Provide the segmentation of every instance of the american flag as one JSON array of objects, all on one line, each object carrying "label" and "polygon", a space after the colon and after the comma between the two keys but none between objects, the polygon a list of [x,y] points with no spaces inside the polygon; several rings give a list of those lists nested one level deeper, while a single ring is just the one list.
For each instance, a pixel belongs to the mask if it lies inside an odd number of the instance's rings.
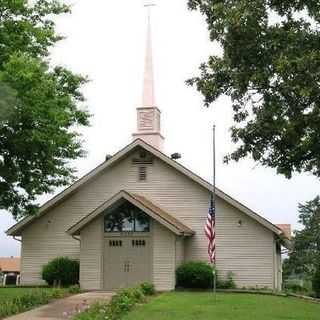
[{"label": "american flag", "polygon": [[208,254],[210,263],[215,263],[216,257],[216,252],[215,231],[215,209],[213,196],[211,196],[210,205],[207,218],[205,225],[205,233],[208,240]]}]

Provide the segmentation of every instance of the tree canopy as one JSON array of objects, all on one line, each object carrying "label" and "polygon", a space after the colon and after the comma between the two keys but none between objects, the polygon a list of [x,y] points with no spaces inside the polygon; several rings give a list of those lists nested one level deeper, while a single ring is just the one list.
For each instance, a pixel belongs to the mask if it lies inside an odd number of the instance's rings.
[{"label": "tree canopy", "polygon": [[69,161],[83,155],[80,137],[76,130],[76,126],[87,126],[89,122],[89,115],[83,106],[84,97],[81,92],[81,87],[86,81],[85,77],[75,74],[63,67],[51,65],[49,57],[49,48],[63,38],[55,33],[54,16],[70,12],[68,6],[57,0],[39,0],[35,1],[19,0],[14,1],[4,0],[0,2],[0,209],[9,210],[16,218],[35,213],[38,207],[36,200],[37,196],[53,191],[57,187],[69,184],[74,179],[74,170],[70,165]]},{"label": "tree canopy", "polygon": [[232,140],[236,143],[236,150],[226,157],[226,161],[239,159],[250,156],[262,165],[276,168],[277,172],[290,178],[293,172],[310,172],[320,178],[320,35],[319,31],[320,15],[320,2],[312,0],[277,1],[273,0],[188,0],[189,9],[200,11],[205,16],[211,40],[219,44],[223,50],[223,55],[211,55],[207,62],[200,65],[200,75],[188,80],[189,84],[195,86],[204,97],[204,105],[208,106],[222,95],[231,96],[234,115],[234,125],[231,129]]},{"label": "tree canopy", "polygon": [[294,247],[286,264],[287,273],[293,272],[299,274],[303,274],[312,277],[320,263],[320,197],[318,196],[311,201],[309,201],[305,204],[299,204],[299,223],[303,224],[303,229],[300,231],[295,231],[293,242]]}]

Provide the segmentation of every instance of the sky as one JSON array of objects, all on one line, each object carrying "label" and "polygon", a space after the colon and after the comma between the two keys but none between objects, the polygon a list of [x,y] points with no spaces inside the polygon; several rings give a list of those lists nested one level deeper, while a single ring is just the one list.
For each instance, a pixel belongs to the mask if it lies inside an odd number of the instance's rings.
[{"label": "sky", "polygon": [[[152,11],[152,22],[156,101],[162,112],[162,133],[165,137],[165,152],[169,155],[177,151],[182,154],[181,163],[207,180],[212,181],[213,170],[212,125],[216,124],[216,181],[219,188],[274,223],[291,223],[294,229],[299,228],[297,205],[312,199],[319,193],[320,181],[307,174],[295,175],[290,181],[276,174],[275,170],[259,166],[249,159],[227,165],[223,163],[223,156],[235,149],[231,141],[229,128],[232,124],[232,116],[231,103],[228,97],[222,97],[209,108],[203,107],[202,97],[195,89],[184,84],[187,79],[198,74],[198,67],[211,54],[218,54],[222,52],[217,45],[210,42],[204,18],[198,13],[187,9],[186,0],[153,0],[157,5]],[[87,156],[74,162],[80,177],[102,162],[107,154],[113,154],[132,141],[131,135],[136,129],[136,107],[141,106],[142,85],[147,19],[146,9],[142,6],[146,1],[138,0],[123,1],[115,0],[72,0],[72,13],[57,19],[57,31],[66,37],[51,52],[52,63],[62,65],[75,72],[87,75],[90,81],[83,89],[86,99],[86,106],[92,115],[90,127],[79,130],[83,135],[84,147],[87,151]],[[20,256],[20,243],[6,236],[4,231],[15,222],[8,212],[2,211],[0,215],[0,256]],[[54,195],[44,195],[39,200],[41,204]]]}]

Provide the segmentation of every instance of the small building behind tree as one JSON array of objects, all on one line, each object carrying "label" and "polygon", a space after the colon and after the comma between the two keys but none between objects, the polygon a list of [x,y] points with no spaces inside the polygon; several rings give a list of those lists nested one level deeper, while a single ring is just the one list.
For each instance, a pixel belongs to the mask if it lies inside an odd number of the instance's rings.
[{"label": "small building behind tree", "polygon": [[0,285],[4,286],[11,285],[18,285],[20,282],[20,257],[14,257],[10,256],[12,257],[0,257]]}]

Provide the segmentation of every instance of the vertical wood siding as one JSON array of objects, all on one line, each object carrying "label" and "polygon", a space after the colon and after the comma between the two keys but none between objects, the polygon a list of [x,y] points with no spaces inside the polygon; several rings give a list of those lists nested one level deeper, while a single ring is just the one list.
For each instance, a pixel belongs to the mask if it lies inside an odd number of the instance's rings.
[{"label": "vertical wood siding", "polygon": [[[62,203],[43,216],[38,219],[25,229],[22,234],[23,243],[22,248],[22,282],[26,284],[39,283],[41,266],[53,257],[64,255],[79,257],[79,243],[65,233],[68,228],[122,189],[135,193],[143,195],[179,219],[196,232],[194,236],[185,240],[184,260],[207,260],[207,242],[203,231],[210,195],[206,189],[158,159],[154,159],[153,165],[147,165],[147,181],[138,181],[138,166],[132,164],[132,159],[137,154],[131,154],[81,188]],[[274,269],[273,248],[274,244],[272,232],[268,230],[235,208],[218,198],[217,203],[217,261],[220,274],[224,276],[230,271],[234,272],[238,287],[266,286],[273,288],[273,273]],[[159,225],[156,229],[155,239],[165,238],[158,243],[154,242],[155,247],[153,270],[162,270],[163,263],[172,252],[173,265],[175,261],[174,245],[170,244],[169,249],[164,250],[163,243],[169,244],[171,240],[170,232]],[[173,288],[174,268],[170,265],[172,276],[168,279],[154,271],[155,279],[159,288]],[[239,218],[243,221],[242,227],[238,227]]]}]

